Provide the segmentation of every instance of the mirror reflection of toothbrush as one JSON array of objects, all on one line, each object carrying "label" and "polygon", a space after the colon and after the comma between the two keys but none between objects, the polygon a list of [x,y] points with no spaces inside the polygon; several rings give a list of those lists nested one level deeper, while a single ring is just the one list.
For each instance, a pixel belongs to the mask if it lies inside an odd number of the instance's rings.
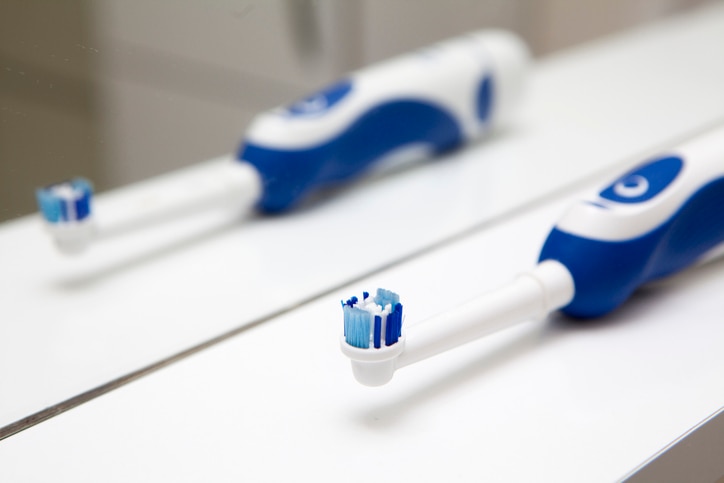
[{"label": "mirror reflection of toothbrush", "polygon": [[360,383],[372,386],[383,385],[391,379],[395,370],[514,324],[559,310],[572,317],[585,318],[602,316],[624,303],[640,285],[677,272],[712,254],[724,241],[724,126],[699,136],[664,155],[645,162],[627,173],[590,198],[574,204],[551,231],[541,251],[538,265],[509,284],[414,326],[405,333],[393,322],[390,338],[375,339],[376,332],[387,335],[387,320],[391,314],[402,309],[397,296],[354,298],[344,303],[345,332],[341,341],[342,350],[352,361],[353,373]]},{"label": "mirror reflection of toothbrush", "polygon": [[262,113],[252,121],[235,162],[220,163],[203,169],[186,169],[157,178],[139,190],[138,202],[130,203],[124,214],[109,216],[91,210],[92,192],[88,181],[77,179],[39,189],[37,195],[38,203],[49,230],[60,250],[69,253],[82,251],[93,239],[155,223],[213,206],[232,206],[244,211],[254,207],[265,213],[281,212],[293,207],[316,189],[348,182],[386,160],[441,153],[483,135],[509,118],[520,97],[528,59],[527,49],[517,37],[505,31],[481,31],[443,42],[423,50],[368,67],[290,106]]}]

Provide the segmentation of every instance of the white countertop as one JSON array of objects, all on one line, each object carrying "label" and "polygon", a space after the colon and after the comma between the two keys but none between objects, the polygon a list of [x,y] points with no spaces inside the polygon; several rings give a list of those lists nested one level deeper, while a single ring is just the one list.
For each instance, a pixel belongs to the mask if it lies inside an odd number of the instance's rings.
[{"label": "white countertop", "polygon": [[602,320],[580,325],[556,318],[528,323],[398,371],[391,384],[375,389],[359,386],[337,344],[341,321],[340,299],[380,285],[400,291],[407,309],[407,323],[414,323],[496,285],[532,264],[542,237],[566,204],[563,200],[526,213],[336,291],[229,340],[5,440],[0,447],[0,480],[23,474],[29,481],[57,480],[90,481],[283,481],[313,478],[318,481],[452,481],[610,481],[618,479],[721,406],[724,401],[723,326],[720,320],[723,261],[699,267],[638,294],[621,310]]},{"label": "white countertop", "polygon": [[[583,188],[601,184],[616,169],[724,119],[724,3],[542,60],[535,68],[522,120],[503,134],[442,160],[367,181],[289,216],[226,223],[216,219],[192,221],[131,240],[110,243],[77,260],[63,260],[50,249],[34,216],[0,226],[2,261],[0,327],[0,427],[9,424],[220,335],[262,320],[260,325],[0,442],[0,479],[98,481],[159,480],[287,480],[317,476],[321,480],[419,480],[608,481],[621,477],[724,404],[721,308],[724,264],[715,261],[640,292],[626,307],[603,320],[581,326],[556,318],[529,323],[398,372],[390,385],[374,390],[357,385],[337,345],[341,321],[339,299],[382,285],[402,294],[409,323],[437,313],[501,282],[533,264],[545,234],[567,204]],[[349,220],[357,213],[383,213],[376,231],[351,230]],[[105,197],[112,204],[133,193],[134,186]]]}]

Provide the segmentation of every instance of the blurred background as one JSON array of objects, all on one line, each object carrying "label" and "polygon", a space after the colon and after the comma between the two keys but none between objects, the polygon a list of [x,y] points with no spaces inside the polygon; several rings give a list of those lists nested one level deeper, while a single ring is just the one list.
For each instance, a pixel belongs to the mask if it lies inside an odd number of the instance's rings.
[{"label": "blurred background", "polygon": [[255,113],[294,100],[354,68],[474,29],[491,27],[512,29],[526,39],[537,57],[696,6],[707,0],[190,0],[1,0],[0,5],[0,221],[35,212],[34,187],[78,175],[92,179],[98,192],[237,150],[247,124]]}]

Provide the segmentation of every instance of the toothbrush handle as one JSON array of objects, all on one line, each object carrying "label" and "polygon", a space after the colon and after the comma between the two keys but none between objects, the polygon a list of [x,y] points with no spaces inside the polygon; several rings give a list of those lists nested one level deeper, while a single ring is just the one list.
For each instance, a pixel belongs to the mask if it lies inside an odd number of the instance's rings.
[{"label": "toothbrush handle", "polygon": [[540,255],[540,260],[557,259],[568,268],[574,279],[575,295],[571,303],[562,309],[567,314],[579,317],[592,317],[605,314],[620,305],[642,284],[674,273],[691,265],[724,241],[724,126],[683,144],[669,153],[643,163],[619,178],[592,198],[578,203],[567,212],[548,236]]},{"label": "toothbrush handle", "polygon": [[386,158],[409,154],[413,155],[441,153],[479,136],[509,116],[519,95],[528,53],[518,38],[504,31],[471,34],[358,71],[347,78],[286,108],[280,108],[261,114],[252,123],[237,158],[255,166],[263,179],[264,189],[258,206],[262,211],[275,212],[289,208],[315,189],[352,180]]}]

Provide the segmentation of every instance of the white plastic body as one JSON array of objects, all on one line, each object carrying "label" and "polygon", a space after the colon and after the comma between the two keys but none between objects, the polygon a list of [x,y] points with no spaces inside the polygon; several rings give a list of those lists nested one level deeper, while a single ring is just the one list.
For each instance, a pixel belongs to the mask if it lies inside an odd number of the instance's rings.
[{"label": "white plastic body", "polygon": [[555,261],[545,261],[531,271],[520,275],[510,283],[496,290],[482,295],[462,305],[412,326],[404,331],[403,338],[396,344],[378,349],[359,349],[348,345],[342,337],[341,342],[342,351],[352,360],[353,374],[360,383],[370,386],[379,386],[390,381],[396,369],[401,368],[492,333],[499,331],[526,320],[543,317],[552,311],[564,306],[572,300],[574,293],[573,279],[565,266]]},{"label": "white plastic body", "polygon": [[210,165],[194,166],[149,179],[134,186],[134,196],[115,207],[105,206],[91,211],[91,215],[83,221],[55,224],[45,223],[60,252],[68,254],[76,254],[84,251],[93,240],[125,234],[141,228],[177,218],[196,212],[215,208],[237,210],[241,213],[249,210],[261,194],[261,180],[253,166],[227,158]]},{"label": "white plastic body", "polygon": [[[472,33],[443,42],[416,52],[400,56],[363,69],[350,75],[352,90],[339,104],[317,116],[289,116],[286,108],[278,108],[261,114],[254,119],[245,137],[251,143],[283,149],[301,149],[321,144],[332,139],[373,106],[387,101],[401,99],[419,99],[442,107],[460,123],[465,138],[472,139],[491,127],[505,121],[511,116],[520,100],[529,59],[529,53],[524,43],[511,32],[493,30]],[[476,113],[476,96],[479,83],[487,75],[492,75],[494,83],[493,113],[489,121],[481,122]]]},{"label": "white plastic body", "polygon": [[96,236],[97,230],[91,215],[83,220],[78,220],[59,223],[53,223],[45,222],[45,229],[50,236],[58,250],[65,255],[76,255],[85,251],[91,242]]},{"label": "white plastic body", "polygon": [[[669,154],[681,157],[684,161],[683,168],[676,178],[659,194],[647,201],[636,203],[619,203],[602,197],[596,194],[573,205],[556,225],[558,229],[586,239],[609,241],[620,241],[629,240],[647,234],[670,218],[692,194],[708,182],[724,176],[724,127],[719,127],[680,145]],[[641,194],[635,191],[630,194],[635,196]]]}]

